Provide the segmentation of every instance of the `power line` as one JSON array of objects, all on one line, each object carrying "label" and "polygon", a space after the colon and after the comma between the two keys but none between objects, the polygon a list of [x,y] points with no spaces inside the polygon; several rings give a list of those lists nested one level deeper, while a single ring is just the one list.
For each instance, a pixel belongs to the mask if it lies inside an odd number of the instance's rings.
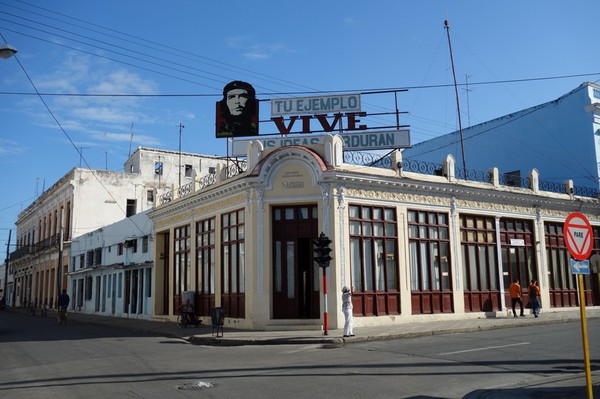
[{"label": "power line", "polygon": [[[304,91],[282,92],[258,92],[256,96],[291,95],[327,94],[342,93],[353,93],[370,94],[380,92],[430,89],[454,87],[454,84],[440,84],[436,85],[428,85],[406,86],[379,88],[366,88],[350,89],[328,90]],[[45,96],[86,97],[192,97],[221,97],[222,93],[177,93],[155,94],[97,93],[56,93],[40,92],[39,94]],[[470,82],[462,84],[457,82],[457,86],[463,86],[467,87],[477,85],[487,85],[513,83],[519,83],[535,81],[553,80],[595,76],[600,76],[600,72],[595,72],[591,73],[587,73],[528,78],[514,79],[494,81]],[[39,93],[31,92],[14,92],[0,91],[0,95],[22,95],[26,96],[31,95],[37,96]]]},{"label": "power line", "polygon": [[[0,3],[21,11],[35,15],[99,34],[139,46],[153,50],[160,49],[161,54],[170,54],[184,59],[203,63],[203,64],[238,73],[240,71],[257,77],[263,80],[288,86],[302,87],[312,89],[304,85],[257,72],[244,68],[239,67],[190,52],[123,32],[84,20],[63,14],[22,1],[18,2],[44,11],[53,14],[73,20],[130,38],[140,41],[141,43],[86,27],[55,18],[1,2]],[[28,20],[49,27],[76,35],[83,36],[76,33],[71,32],[46,24],[22,17],[16,16],[19,18]],[[209,74],[215,74],[211,72],[202,71]],[[145,55],[149,57],[156,58],[155,56]],[[88,37],[90,40],[99,41],[94,39]],[[182,66],[190,68],[187,64]],[[108,43],[112,46],[121,47]],[[230,80],[233,78],[226,78]],[[192,56],[193,58],[187,57]]]}]

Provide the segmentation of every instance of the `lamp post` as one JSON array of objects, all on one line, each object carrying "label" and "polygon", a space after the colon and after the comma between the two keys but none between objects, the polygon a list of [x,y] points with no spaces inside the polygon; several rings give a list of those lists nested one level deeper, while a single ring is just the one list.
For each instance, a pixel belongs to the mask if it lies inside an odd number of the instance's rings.
[{"label": "lamp post", "polygon": [[17,49],[12,46],[8,44],[0,44],[0,58],[7,59],[17,53]]},{"label": "lamp post", "polygon": [[[9,230],[9,235],[7,247],[7,252],[5,264],[5,275],[3,289],[3,293],[4,301],[6,304],[6,298],[7,282],[9,265],[10,251],[11,230]],[[6,44],[0,44],[0,58],[7,59],[17,53],[17,49],[10,45]]]}]

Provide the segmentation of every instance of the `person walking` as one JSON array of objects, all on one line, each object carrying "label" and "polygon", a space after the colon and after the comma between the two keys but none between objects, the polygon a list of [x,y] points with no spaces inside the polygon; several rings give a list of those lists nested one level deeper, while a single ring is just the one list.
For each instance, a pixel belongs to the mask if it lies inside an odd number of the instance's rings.
[{"label": "person walking", "polygon": [[523,317],[525,316],[523,302],[521,297],[522,293],[521,287],[517,279],[515,279],[509,288],[509,292],[511,297],[512,306],[512,310],[514,317],[517,317],[516,310],[516,304],[519,303],[520,307],[520,316]]},{"label": "person walking", "polygon": [[350,289],[346,285],[342,289],[342,308],[345,318],[343,337],[350,337],[354,336],[353,329],[353,311],[352,298]]},{"label": "person walking", "polygon": [[528,288],[528,293],[531,300],[531,304],[534,316],[536,319],[539,315],[540,309],[540,300],[539,302],[540,294],[540,289],[538,285],[537,286],[537,281],[532,279]]},{"label": "person walking", "polygon": [[70,302],[70,298],[68,294],[66,289],[63,289],[61,295],[59,295],[58,300],[58,323],[62,323],[63,319],[64,320],[66,324],[66,313]]}]

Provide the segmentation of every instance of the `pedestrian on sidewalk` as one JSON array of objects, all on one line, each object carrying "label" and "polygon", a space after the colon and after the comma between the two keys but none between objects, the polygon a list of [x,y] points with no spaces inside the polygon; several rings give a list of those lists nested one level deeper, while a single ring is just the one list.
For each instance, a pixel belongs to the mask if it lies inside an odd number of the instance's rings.
[{"label": "pedestrian on sidewalk", "polygon": [[350,289],[346,285],[342,289],[342,308],[345,318],[343,337],[350,337],[354,336],[353,329],[353,312],[352,297]]},{"label": "pedestrian on sidewalk", "polygon": [[524,307],[523,302],[521,297],[522,293],[521,287],[517,279],[515,279],[509,288],[509,292],[511,297],[512,306],[512,310],[514,317],[517,317],[516,310],[516,304],[519,303],[520,307],[520,316],[523,317],[525,316],[524,311]]},{"label": "pedestrian on sidewalk", "polygon": [[531,300],[531,304],[534,316],[535,317],[537,318],[539,314],[540,310],[540,303],[539,299],[540,295],[540,289],[538,285],[536,280],[532,279],[528,288],[528,290],[529,296]]}]

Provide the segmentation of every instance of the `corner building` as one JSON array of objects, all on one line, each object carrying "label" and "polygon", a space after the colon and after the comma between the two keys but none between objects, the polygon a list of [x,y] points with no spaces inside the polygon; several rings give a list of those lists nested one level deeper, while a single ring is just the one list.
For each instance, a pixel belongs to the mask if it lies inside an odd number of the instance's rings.
[{"label": "corner building", "polygon": [[[594,254],[600,254],[600,203],[597,198],[575,196],[566,184],[564,193],[541,191],[537,171],[530,171],[527,188],[502,185],[497,167],[489,170],[484,182],[456,179],[456,163],[451,155],[443,161],[443,174],[404,171],[399,150],[376,163],[379,167],[350,164],[340,136],[326,136],[322,145],[284,147],[266,150],[258,140],[249,143],[246,170],[218,168],[213,183],[180,197],[168,192],[164,197],[172,199],[148,213],[154,223],[156,294],[154,308],[158,318],[174,319],[183,297],[193,296],[198,316],[209,317],[211,307],[224,307],[226,326],[259,330],[280,329],[322,329],[327,309],[330,330],[343,327],[341,286],[351,286],[356,326],[398,325],[417,321],[458,319],[507,315],[510,302],[508,287],[511,280],[518,279],[523,287],[524,303],[528,303],[526,288],[531,278],[540,281],[544,309],[577,307],[576,277],[569,271],[569,258],[562,231],[565,218],[573,211],[583,212],[593,225],[595,235]],[[327,272],[327,296],[324,292],[323,270],[313,263],[313,241],[322,232],[332,240],[332,262]],[[600,306],[598,270],[594,267],[592,274],[585,277],[587,306]]]}]

